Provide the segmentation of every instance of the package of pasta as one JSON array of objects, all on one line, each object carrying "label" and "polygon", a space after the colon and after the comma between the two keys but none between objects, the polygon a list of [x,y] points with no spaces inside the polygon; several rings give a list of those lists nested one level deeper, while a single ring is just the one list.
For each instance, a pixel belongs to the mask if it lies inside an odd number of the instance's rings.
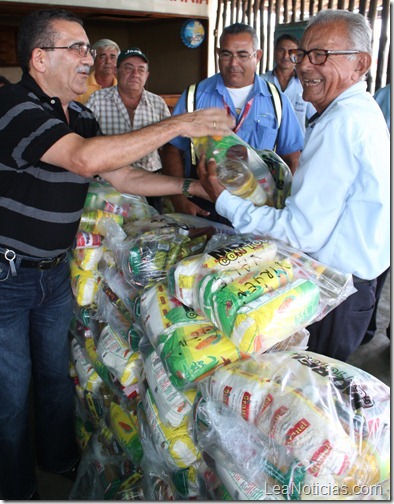
[{"label": "package of pasta", "polygon": [[97,292],[100,278],[98,271],[82,270],[74,260],[70,260],[71,285],[74,297],[79,306],[87,306],[92,304],[95,300],[95,296]]},{"label": "package of pasta", "polygon": [[200,454],[191,437],[188,426],[188,419],[186,416],[179,426],[175,427],[170,425],[166,425],[161,419],[154,399],[149,387],[147,387],[142,397],[146,417],[153,440],[156,447],[166,465],[172,470],[185,469],[198,461]]},{"label": "package of pasta", "polygon": [[73,250],[73,257],[78,266],[85,271],[89,270],[93,270],[97,268],[99,262],[103,254],[103,247],[97,247],[95,248],[91,248],[77,249]]},{"label": "package of pasta", "polygon": [[221,365],[225,365],[240,359],[241,355],[235,344],[210,323],[206,323],[187,325],[175,328],[172,332],[161,336],[156,349],[165,367],[171,382],[175,387],[183,390],[192,386],[195,382],[204,378],[214,371],[214,369]]},{"label": "package of pasta", "polygon": [[264,203],[274,207],[274,193],[276,188],[274,180],[268,167],[264,160],[260,157],[254,149],[237,135],[234,133],[225,137],[217,136],[210,136],[192,139],[195,151],[198,157],[205,153],[207,161],[213,157],[219,169],[227,163],[235,161],[245,163],[247,167],[251,170],[264,192],[266,199]]},{"label": "package of pasta", "polygon": [[170,294],[166,281],[162,281],[147,289],[141,294],[140,303],[140,314],[142,327],[154,347],[157,347],[159,336],[167,333],[177,327],[184,325],[200,324],[207,321],[201,316],[200,316],[191,309],[181,303],[180,301]]},{"label": "package of pasta", "polygon": [[139,381],[139,387],[140,393],[145,383],[148,385],[158,410],[159,416],[163,423],[169,426],[178,427],[184,420],[186,416],[190,414],[195,397],[196,392],[196,388],[191,388],[182,392],[174,387],[160,358],[146,337],[141,340],[140,350],[144,365]]},{"label": "package of pasta", "polygon": [[[356,499],[379,492],[382,499],[387,498],[386,483],[390,477],[390,389],[379,380],[366,372],[334,359],[306,351],[289,351],[263,354],[216,370],[209,378],[199,385],[198,399],[194,406],[195,432],[199,439],[198,446],[215,459],[215,449],[225,455],[219,462],[228,461],[227,469],[239,471],[245,479],[265,488],[275,486],[282,497],[294,499]],[[243,448],[234,445],[242,443],[242,437],[253,441]]]},{"label": "package of pasta", "polygon": [[262,353],[277,343],[310,324],[315,320],[319,310],[320,298],[319,290],[315,283],[302,279],[298,279],[289,284],[267,293],[252,301],[239,309],[236,315],[230,338],[241,352],[249,354]]},{"label": "package of pasta", "polygon": [[96,372],[85,351],[74,337],[71,342],[71,361],[74,367],[80,386],[84,389],[97,394],[99,393],[99,389],[103,382],[97,372]]},{"label": "package of pasta", "polygon": [[143,455],[143,451],[138,431],[138,421],[136,411],[130,411],[125,403],[119,404],[116,402],[111,402],[106,418],[106,422],[113,433],[117,441],[133,464],[138,467],[141,461]]},{"label": "package of pasta", "polygon": [[204,252],[198,255],[189,257],[181,261],[167,273],[170,292],[185,305],[198,309],[198,303],[195,298],[196,294],[195,290],[196,284],[205,274],[215,272],[225,272],[230,271],[238,275],[259,265],[274,260],[276,256],[277,245],[273,240],[256,238],[249,235],[215,235],[208,243]]},{"label": "package of pasta", "polygon": [[103,329],[99,337],[97,345],[97,354],[108,369],[124,388],[138,383],[138,377],[140,373],[142,364],[141,358],[139,352],[134,352],[124,338],[117,333],[108,323]]}]

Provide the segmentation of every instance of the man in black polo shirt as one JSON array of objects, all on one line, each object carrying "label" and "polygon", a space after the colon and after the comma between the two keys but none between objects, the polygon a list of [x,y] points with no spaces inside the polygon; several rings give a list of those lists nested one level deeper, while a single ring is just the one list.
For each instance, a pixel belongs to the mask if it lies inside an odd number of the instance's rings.
[{"label": "man in black polo shirt", "polygon": [[72,100],[86,90],[86,82],[94,55],[81,21],[69,12],[62,10],[35,11],[25,18],[20,27],[18,39],[18,53],[23,73],[22,82],[0,88],[0,383],[0,499],[14,500],[35,498],[36,486],[34,465],[29,446],[28,417],[28,397],[30,380],[32,375],[36,409],[35,419],[38,466],[43,470],[66,475],[79,461],[73,431],[73,384],[68,374],[69,357],[67,339],[69,323],[72,315],[72,299],[66,253],[73,243],[91,177],[98,174],[121,192],[150,196],[190,193],[197,196],[207,195],[200,184],[131,168],[130,164],[178,135],[190,137],[229,133],[233,124],[223,110],[212,109],[170,118],[140,130],[123,135],[107,137],[103,136],[93,115],[86,107]]}]

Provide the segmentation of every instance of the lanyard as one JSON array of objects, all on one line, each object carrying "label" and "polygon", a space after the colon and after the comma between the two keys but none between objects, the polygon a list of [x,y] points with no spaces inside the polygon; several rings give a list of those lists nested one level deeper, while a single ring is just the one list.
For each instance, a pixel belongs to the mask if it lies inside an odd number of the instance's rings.
[{"label": "lanyard", "polygon": [[[242,126],[243,123],[252,106],[254,98],[253,96],[247,103],[245,107],[244,108],[242,115],[239,119],[234,129],[234,133],[237,133]],[[224,105],[228,113],[231,113],[231,110],[227,103],[226,103],[223,98]]]}]

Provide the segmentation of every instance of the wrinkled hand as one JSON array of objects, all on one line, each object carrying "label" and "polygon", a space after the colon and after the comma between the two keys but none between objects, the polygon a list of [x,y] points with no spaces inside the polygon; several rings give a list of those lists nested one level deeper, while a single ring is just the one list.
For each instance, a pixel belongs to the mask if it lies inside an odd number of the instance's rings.
[{"label": "wrinkled hand", "polygon": [[199,215],[203,217],[208,217],[210,214],[210,212],[203,209],[193,202],[194,201],[183,196],[172,196],[171,199],[175,212],[189,214],[194,216]]},{"label": "wrinkled hand", "polygon": [[233,117],[227,114],[226,109],[216,108],[208,108],[172,117],[182,120],[184,124],[183,136],[191,138],[193,137],[214,136],[226,136],[232,133],[232,129],[235,125],[235,121]]},{"label": "wrinkled hand", "polygon": [[202,155],[198,163],[197,169],[197,173],[202,186],[206,191],[211,200],[211,201],[215,202],[218,197],[226,188],[219,182],[217,175],[217,171],[215,159],[209,159],[206,163],[206,159],[205,155]]}]

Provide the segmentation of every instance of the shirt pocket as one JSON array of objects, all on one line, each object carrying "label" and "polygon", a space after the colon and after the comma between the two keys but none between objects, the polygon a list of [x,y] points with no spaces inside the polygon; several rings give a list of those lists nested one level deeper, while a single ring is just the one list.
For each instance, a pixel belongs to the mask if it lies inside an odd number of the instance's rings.
[{"label": "shirt pocket", "polygon": [[278,128],[277,118],[273,114],[269,113],[264,113],[257,116],[256,122],[255,133],[254,132],[255,137],[252,144],[256,146],[256,148],[261,149],[268,149],[272,150],[274,148],[277,136]]}]

